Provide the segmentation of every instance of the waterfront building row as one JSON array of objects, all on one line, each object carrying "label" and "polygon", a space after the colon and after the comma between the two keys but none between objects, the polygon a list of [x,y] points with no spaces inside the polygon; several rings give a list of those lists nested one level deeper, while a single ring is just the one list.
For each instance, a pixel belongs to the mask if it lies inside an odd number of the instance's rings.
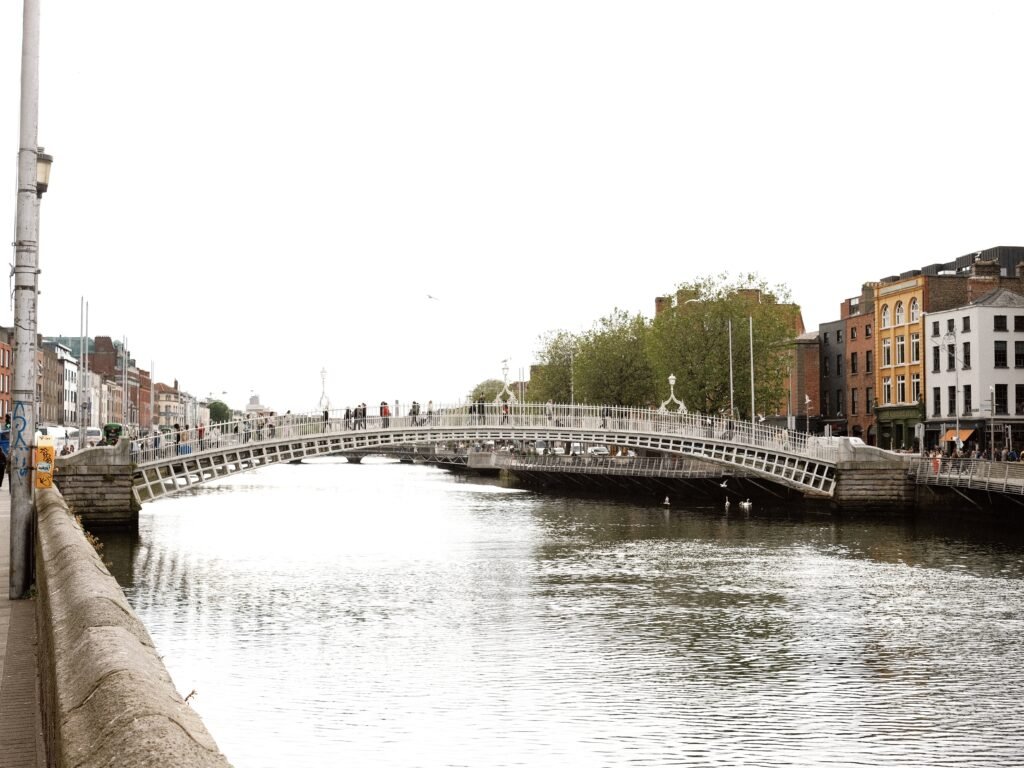
[{"label": "waterfront building row", "polygon": [[951,449],[958,439],[975,447],[990,449],[1024,445],[1024,248],[1001,246],[863,284],[860,295],[842,301],[839,319],[818,326],[818,365],[820,377],[819,429],[860,437],[869,443],[896,450]]},{"label": "waterfront building row", "polygon": [[[108,422],[120,422],[145,431],[154,427],[190,424],[209,423],[209,402],[179,388],[177,379],[171,385],[153,381],[149,371],[138,366],[122,342],[103,335],[88,339],[84,349],[80,338],[40,336],[36,346],[37,376],[35,398],[35,420],[37,424],[101,427]],[[0,418],[7,418],[12,406],[14,332],[12,328],[0,327]]]}]

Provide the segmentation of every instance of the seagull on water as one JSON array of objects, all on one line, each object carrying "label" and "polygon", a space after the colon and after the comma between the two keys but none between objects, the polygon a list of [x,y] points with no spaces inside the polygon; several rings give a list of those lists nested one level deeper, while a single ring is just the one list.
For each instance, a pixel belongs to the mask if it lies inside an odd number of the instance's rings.
[{"label": "seagull on water", "polygon": [[670,500],[668,496],[666,496],[663,503],[665,506],[669,506],[670,504]]},{"label": "seagull on water", "polygon": [[428,301],[429,300],[439,300],[438,297],[436,297],[430,294],[427,294]]},{"label": "seagull on water", "polygon": [[766,419],[765,415],[763,414],[758,414],[758,423],[763,423]]},{"label": "seagull on water", "polygon": [[752,506],[751,502],[749,498],[744,501],[739,502],[740,508],[744,510],[750,510]]},{"label": "seagull on water", "polygon": [[722,488],[726,488],[728,480],[726,479],[722,479],[724,480],[720,483],[720,487]]}]

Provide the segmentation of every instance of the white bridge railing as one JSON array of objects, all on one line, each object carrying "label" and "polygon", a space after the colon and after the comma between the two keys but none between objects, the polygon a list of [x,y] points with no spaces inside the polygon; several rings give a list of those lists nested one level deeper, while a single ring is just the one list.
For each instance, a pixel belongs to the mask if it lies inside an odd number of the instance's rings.
[{"label": "white bridge railing", "polygon": [[517,432],[564,434],[568,432],[587,433],[588,442],[615,444],[615,435],[655,434],[721,442],[779,452],[825,462],[837,461],[836,441],[772,426],[708,415],[611,406],[523,403],[498,404],[485,403],[440,407],[434,410],[400,416],[358,415],[344,410],[241,419],[215,425],[129,436],[133,461],[139,465],[213,451],[358,431],[379,432],[416,430],[429,441],[433,430],[470,430],[497,429],[514,439]]}]

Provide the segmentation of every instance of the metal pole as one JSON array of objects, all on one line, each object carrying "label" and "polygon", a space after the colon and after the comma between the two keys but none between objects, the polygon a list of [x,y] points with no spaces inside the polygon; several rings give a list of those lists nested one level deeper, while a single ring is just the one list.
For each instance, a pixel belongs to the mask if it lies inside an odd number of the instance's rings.
[{"label": "metal pole", "polygon": [[994,448],[995,444],[994,421],[994,387],[990,386],[990,441],[991,447],[990,460],[995,460],[995,455]]},{"label": "metal pole", "polygon": [[78,361],[77,402],[77,418],[79,430],[79,448],[82,447],[81,440],[85,429],[84,420],[84,405],[82,383],[84,372],[83,359],[84,347],[84,295],[80,301],[80,339]]},{"label": "metal pole", "polygon": [[733,345],[732,334],[731,317],[728,320],[728,333],[729,355],[729,372],[730,394],[730,417],[735,418],[734,401],[734,390],[733,367]]},{"label": "metal pole", "polygon": [[754,365],[754,351],[752,329],[752,316],[748,316],[749,324],[750,356],[751,393],[751,411],[750,418],[752,422],[755,417]]},{"label": "metal pole", "polygon": [[158,426],[155,416],[154,400],[155,396],[155,379],[154,364],[151,359],[150,372],[150,381],[151,385],[150,392],[150,401],[149,405],[150,413],[150,429],[151,431]]},{"label": "metal pole", "polygon": [[39,0],[24,0],[21,75],[20,125],[15,255],[15,303],[14,320],[15,330],[12,428],[8,461],[11,469],[11,494],[9,598],[26,599],[32,582],[31,563],[32,541],[31,445],[35,431],[35,407],[34,400],[37,370],[36,353],[38,249],[37,191],[38,149]]}]

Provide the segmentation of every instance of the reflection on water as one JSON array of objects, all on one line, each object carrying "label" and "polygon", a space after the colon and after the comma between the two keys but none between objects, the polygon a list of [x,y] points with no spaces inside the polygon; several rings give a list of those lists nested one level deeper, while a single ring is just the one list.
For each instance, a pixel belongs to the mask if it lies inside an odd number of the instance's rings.
[{"label": "reflection on water", "polygon": [[104,537],[113,570],[154,639],[181,692],[197,691],[194,704],[223,750],[237,767],[346,764],[362,766],[739,765],[1006,766],[1024,753],[1019,693],[1024,682],[1024,545],[1003,533],[930,528],[889,521],[843,521],[779,509],[742,513],[557,498],[461,480],[434,468],[369,461],[359,466],[325,460],[298,466],[274,466],[144,508],[138,538]]}]

